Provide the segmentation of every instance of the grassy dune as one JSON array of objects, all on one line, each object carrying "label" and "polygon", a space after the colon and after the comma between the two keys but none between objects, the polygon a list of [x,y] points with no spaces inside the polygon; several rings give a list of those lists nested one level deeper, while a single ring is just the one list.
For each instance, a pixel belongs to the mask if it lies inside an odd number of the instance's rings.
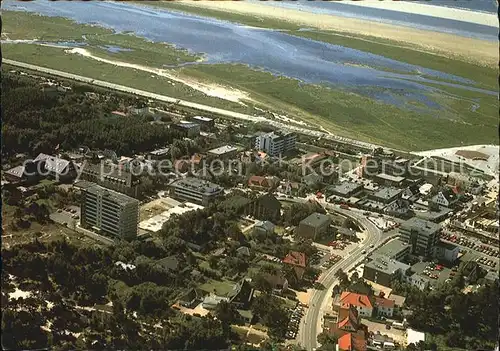
[{"label": "grassy dune", "polygon": [[[336,134],[407,150],[419,150],[468,144],[498,143],[497,130],[497,104],[495,96],[428,84],[441,90],[429,93],[443,108],[423,114],[418,114],[408,109],[393,106],[341,89],[302,83],[296,80],[280,77],[242,65],[212,65],[200,64],[172,70],[204,82],[216,82],[249,92],[260,107],[306,121],[312,126],[321,126]],[[65,19],[39,16],[25,13],[3,11],[4,33],[11,39],[36,39],[46,41],[77,41],[86,43],[85,48],[96,56],[154,67],[198,60],[201,57],[162,43],[153,43],[132,35],[114,33],[108,29],[78,24]],[[92,59],[65,53],[63,49],[32,44],[3,44],[3,53],[6,58],[43,66],[157,93],[249,114],[256,113],[252,106],[246,107],[236,103],[208,96],[182,84],[141,71],[98,62]],[[444,71],[461,70],[460,65],[469,65],[461,62],[447,64],[432,55],[416,53],[396,48],[387,52],[411,63],[420,62],[428,67]],[[297,35],[316,36],[316,40],[332,41],[342,40],[336,44],[368,50],[385,50],[383,44],[378,44],[361,39],[350,39],[330,33],[297,32],[295,28],[287,27]],[[481,86],[490,87],[495,76],[489,77],[483,69],[477,67],[472,71],[464,70],[462,76],[475,75]],[[222,13],[241,23],[245,17],[248,25],[277,26],[281,23],[263,23],[257,18],[249,19],[245,16]],[[111,53],[101,47],[107,45],[118,46],[134,50],[129,52]],[[176,9],[182,6],[176,3],[160,3]],[[207,11],[193,8],[198,11]]]},{"label": "grassy dune", "polygon": [[[498,143],[495,97],[480,93],[466,92],[467,99],[462,98],[460,89],[446,88],[443,93],[433,93],[444,107],[429,114],[421,114],[379,102],[369,98],[340,89],[332,89],[321,85],[303,84],[296,80],[275,76],[269,73],[250,69],[243,65],[222,65],[200,65],[183,68],[183,73],[208,81],[216,80],[239,89],[247,91],[262,104],[306,121],[313,125],[320,125],[337,134],[407,150],[420,150],[463,144]],[[473,111],[472,106],[479,103],[479,108]]]}]

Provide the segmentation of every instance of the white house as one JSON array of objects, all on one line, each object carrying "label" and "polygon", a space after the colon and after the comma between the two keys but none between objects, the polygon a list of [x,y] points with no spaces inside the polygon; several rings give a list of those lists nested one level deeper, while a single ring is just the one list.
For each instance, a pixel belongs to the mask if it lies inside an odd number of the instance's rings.
[{"label": "white house", "polygon": [[452,207],[456,204],[458,200],[458,196],[454,193],[452,189],[447,189],[440,191],[437,195],[433,197],[432,201],[442,206],[448,207],[448,208]]}]

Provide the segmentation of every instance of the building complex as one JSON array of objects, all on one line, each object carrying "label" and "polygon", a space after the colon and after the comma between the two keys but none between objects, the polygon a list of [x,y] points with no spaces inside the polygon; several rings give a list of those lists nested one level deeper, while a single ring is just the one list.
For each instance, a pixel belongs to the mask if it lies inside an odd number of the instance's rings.
[{"label": "building complex", "polygon": [[81,200],[81,227],[94,229],[104,234],[114,237],[126,239],[132,239],[137,236],[138,226],[138,215],[139,201],[126,195],[110,190],[91,182],[82,181],[77,185],[81,190],[82,197]]}]

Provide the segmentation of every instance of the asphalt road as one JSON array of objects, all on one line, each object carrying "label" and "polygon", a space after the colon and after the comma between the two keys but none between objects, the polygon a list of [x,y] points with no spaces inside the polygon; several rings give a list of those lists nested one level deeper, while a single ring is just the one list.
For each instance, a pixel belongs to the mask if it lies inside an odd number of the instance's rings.
[{"label": "asphalt road", "polygon": [[[326,289],[320,290],[314,289],[310,298],[308,308],[300,326],[296,340],[303,347],[307,350],[312,350],[317,347],[317,336],[322,330],[322,310],[328,308],[327,303],[333,287],[338,282],[335,273],[340,269],[346,272],[358,264],[368,256],[371,250],[369,246],[377,247],[390,238],[397,236],[393,232],[392,234],[384,233],[365,217],[362,213],[355,211],[341,209],[334,205],[323,201],[318,201],[328,212],[336,212],[353,219],[363,226],[366,234],[366,238],[342,260],[336,263],[320,276],[318,282],[324,285]],[[283,200],[294,202],[307,202],[308,198],[300,198],[288,199]]]},{"label": "asphalt road", "polygon": [[274,126],[279,129],[290,131],[315,137],[365,148],[372,149],[380,146],[377,145],[343,137],[329,133],[312,130],[283,123],[260,116],[244,114],[200,104],[175,98],[157,94],[95,79],[77,75],[61,71],[39,66],[29,64],[3,58],[3,63],[61,77],[107,88],[153,99],[160,101],[171,103],[186,107],[227,117],[253,122],[265,122]]}]

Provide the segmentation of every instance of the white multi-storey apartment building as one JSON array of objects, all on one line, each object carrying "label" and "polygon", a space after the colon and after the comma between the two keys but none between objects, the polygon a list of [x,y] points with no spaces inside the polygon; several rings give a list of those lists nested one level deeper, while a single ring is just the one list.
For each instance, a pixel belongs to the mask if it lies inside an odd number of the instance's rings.
[{"label": "white multi-storey apartment building", "polygon": [[125,239],[132,239],[137,236],[139,212],[139,201],[124,194],[111,190],[90,182],[80,182],[79,186],[82,192],[81,215],[81,223],[83,227],[96,229],[104,234]]},{"label": "white multi-storey apartment building", "polygon": [[255,149],[261,151],[265,151],[269,155],[274,157],[284,153],[295,148],[296,138],[296,134],[292,133],[287,133],[271,132],[256,137],[255,144]]},{"label": "white multi-storey apartment building", "polygon": [[224,189],[218,185],[207,181],[196,178],[189,177],[175,181],[170,185],[171,189],[171,196],[179,200],[192,202],[200,204],[204,206],[208,205],[212,201],[219,196],[223,194]]}]

